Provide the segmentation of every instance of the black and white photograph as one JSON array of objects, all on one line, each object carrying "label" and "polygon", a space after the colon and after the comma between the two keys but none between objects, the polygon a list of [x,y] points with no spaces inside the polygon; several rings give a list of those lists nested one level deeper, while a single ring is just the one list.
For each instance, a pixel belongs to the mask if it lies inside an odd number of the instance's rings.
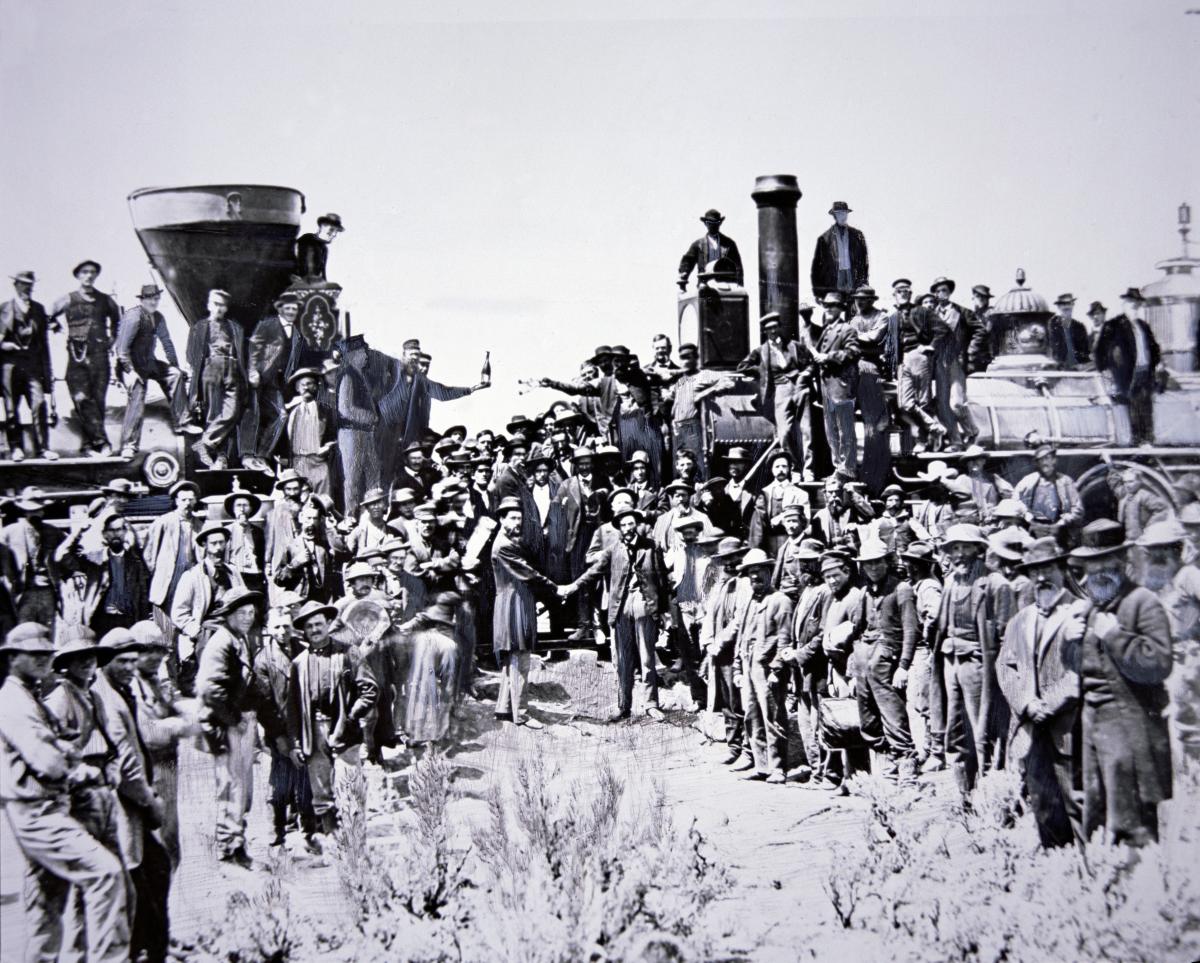
[{"label": "black and white photograph", "polygon": [[1200,235],[1200,8],[1191,0],[512,0],[0,1],[0,475],[0,963],[1196,963],[1200,958]]}]

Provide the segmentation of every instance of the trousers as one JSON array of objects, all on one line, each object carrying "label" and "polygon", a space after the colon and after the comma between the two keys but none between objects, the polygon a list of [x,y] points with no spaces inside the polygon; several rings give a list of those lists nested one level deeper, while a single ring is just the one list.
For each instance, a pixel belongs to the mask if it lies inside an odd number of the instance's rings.
[{"label": "trousers", "polygon": [[745,712],[746,728],[756,769],[761,773],[786,772],[788,731],[786,707],[787,680],[782,672],[773,670],[752,661],[742,677],[742,699]]},{"label": "trousers", "polygon": [[1023,783],[1034,814],[1041,843],[1046,848],[1063,846],[1075,841],[1081,848],[1086,841],[1083,831],[1082,808],[1080,798],[1074,787],[1075,768],[1071,756],[1059,753],[1049,735],[1043,727],[1034,727],[1029,751],[1021,763]]},{"label": "trousers", "polygon": [[73,342],[68,341],[68,361],[65,376],[82,436],[83,449],[98,449],[109,444],[104,425],[108,384],[111,376],[111,369],[106,346],[101,343],[89,342],[82,361],[76,359],[76,349]]},{"label": "trousers", "polygon": [[337,754],[330,745],[330,719],[315,713],[313,729],[313,746],[307,760],[307,770],[311,787],[313,812],[319,817],[336,811],[336,780],[338,773],[360,766],[360,745],[354,745]]},{"label": "trousers", "polygon": [[1098,828],[1105,828],[1105,841],[1140,846],[1158,839],[1157,803],[1143,798],[1139,789],[1136,764],[1125,730],[1129,724],[1122,709],[1112,705],[1093,706],[1085,703],[1082,718],[1083,748],[1082,758],[1084,795],[1083,802],[1083,832],[1089,839]]},{"label": "trousers", "polygon": [[699,645],[699,637],[702,615],[698,604],[672,601],[671,606],[673,625],[673,636],[678,656],[682,663],[692,699],[702,708],[707,702],[707,685],[698,671],[703,658]]},{"label": "trousers", "polygon": [[316,494],[332,495],[332,482],[329,459],[330,455],[315,455],[299,454],[293,456],[293,467],[303,478],[307,480]]},{"label": "trousers", "polygon": [[906,759],[915,757],[904,692],[894,687],[892,680],[899,663],[897,646],[881,641],[860,641],[855,644],[855,660],[856,696],[860,717],[860,726],[863,737],[875,749],[886,752],[895,759]]},{"label": "trousers", "polygon": [[343,483],[343,503],[347,511],[361,503],[362,496],[371,488],[380,487],[380,464],[376,442],[372,431],[354,428],[340,427],[337,432],[338,448],[342,467]]},{"label": "trousers", "polygon": [[0,363],[0,394],[3,398],[8,421],[7,428],[9,449],[25,448],[24,430],[19,418],[20,401],[24,400],[29,410],[34,453],[40,454],[48,448],[48,424],[44,401],[47,387],[44,382],[44,372],[30,358],[18,358]]},{"label": "trousers", "polygon": [[979,753],[984,745],[986,721],[980,714],[983,681],[982,660],[975,654],[958,655],[946,652],[943,657],[946,700],[945,749],[947,761],[953,770],[958,787],[965,792],[974,786],[979,767]]},{"label": "trousers", "polygon": [[148,386],[150,382],[157,383],[168,403],[172,430],[176,429],[186,403],[183,390],[184,380],[182,372],[175,368],[173,372],[165,362],[156,360],[137,374],[139,378],[131,382],[123,423],[120,444],[121,449],[129,447],[136,451],[140,445]]},{"label": "trousers", "polygon": [[791,456],[794,465],[802,466],[805,479],[814,478],[812,422],[812,393],[808,387],[795,382],[784,381],[774,385],[773,410],[776,435],[782,450]]},{"label": "trousers", "polygon": [[200,377],[206,428],[200,438],[200,444],[210,449],[218,449],[226,443],[236,428],[242,416],[245,396],[245,389],[241,372],[236,360],[231,357],[211,357],[207,361]]},{"label": "trousers", "polygon": [[66,796],[27,801],[8,800],[4,807],[13,835],[27,861],[24,884],[24,913],[30,931],[24,958],[29,963],[54,963],[58,956],[62,935],[62,920],[71,887],[78,889],[82,903],[88,963],[114,963],[130,959],[130,929],[124,872],[118,858],[85,830],[70,814]]},{"label": "trousers", "polygon": [[255,715],[249,712],[243,714],[238,725],[228,728],[225,751],[214,756],[214,764],[217,810],[215,838],[219,853],[225,855],[245,846],[246,818],[252,802],[254,753],[256,738]]},{"label": "trousers", "polygon": [[887,483],[890,470],[890,441],[889,437],[890,419],[879,368],[874,363],[860,362],[857,396],[858,405],[862,418],[864,436],[862,462],[862,479],[871,493],[877,495]]},{"label": "trousers", "polygon": [[[909,670],[908,679],[905,695],[905,705],[908,717],[909,730],[912,735],[915,751],[918,757],[926,757],[932,750],[930,716],[930,691],[932,667],[932,653],[927,646],[918,646],[914,653],[913,660]],[[940,743],[937,748],[938,753],[942,752]]]},{"label": "trousers", "polygon": [[511,713],[512,721],[519,724],[522,718],[521,713],[522,699],[529,672],[530,656],[529,651],[507,651],[498,653],[497,658],[500,665],[500,680],[499,691],[495,710],[497,714]]},{"label": "trousers", "polygon": [[716,706],[722,712],[724,723],[726,743],[731,753],[745,754],[749,758],[752,751],[745,739],[745,712],[742,704],[741,691],[734,683],[732,664],[714,666],[714,681],[716,689]]},{"label": "trousers", "polygon": [[169,916],[168,907],[172,865],[168,852],[151,831],[143,825],[143,854],[141,863],[129,873],[137,896],[131,938],[131,959],[138,959],[143,952],[150,963],[161,963],[166,959],[169,942]]},{"label": "trousers", "polygon": [[833,465],[835,469],[839,469],[853,478],[857,476],[858,457],[857,452],[857,440],[855,432],[855,403],[853,399],[837,401],[826,398],[824,405],[824,422]]},{"label": "trousers", "polygon": [[944,358],[940,356],[934,364],[934,378],[936,385],[938,418],[946,429],[948,441],[955,444],[966,441],[967,445],[980,433],[970,413],[967,401],[967,381],[966,372],[959,357]]},{"label": "trousers", "polygon": [[616,618],[612,634],[612,653],[618,676],[618,712],[628,714],[631,710],[636,665],[640,662],[642,670],[642,682],[648,703],[658,705],[655,645],[657,633],[657,619],[645,613],[642,602],[627,603],[624,611]]}]

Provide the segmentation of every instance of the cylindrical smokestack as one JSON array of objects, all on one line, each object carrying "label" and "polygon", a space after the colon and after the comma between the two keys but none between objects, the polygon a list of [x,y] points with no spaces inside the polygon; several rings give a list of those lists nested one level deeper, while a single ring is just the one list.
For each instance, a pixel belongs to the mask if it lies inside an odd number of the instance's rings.
[{"label": "cylindrical smokestack", "polygon": [[752,196],[758,208],[759,246],[759,287],[760,301],[759,316],[774,311],[779,312],[781,330],[789,339],[798,337],[799,270],[797,248],[796,204],[802,195],[794,175],[766,175],[757,178]]}]

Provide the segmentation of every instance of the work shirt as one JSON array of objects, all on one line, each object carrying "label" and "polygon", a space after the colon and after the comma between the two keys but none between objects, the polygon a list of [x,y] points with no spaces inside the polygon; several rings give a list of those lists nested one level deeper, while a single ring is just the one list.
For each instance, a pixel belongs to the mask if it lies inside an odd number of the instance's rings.
[{"label": "work shirt", "polygon": [[317,453],[321,447],[321,434],[318,402],[314,400],[300,401],[296,406],[290,420],[291,428],[290,438],[293,455],[312,455]]},{"label": "work shirt", "polygon": [[59,724],[42,701],[39,689],[30,687],[11,672],[0,687],[0,803],[12,800],[29,801],[58,798],[67,792],[68,759],[66,754],[67,744],[60,739]]},{"label": "work shirt", "polygon": [[333,661],[335,653],[332,645],[327,645],[321,652],[308,651],[305,655],[308,665],[308,693],[309,703],[315,711],[326,716],[333,716],[336,706],[335,677]]}]

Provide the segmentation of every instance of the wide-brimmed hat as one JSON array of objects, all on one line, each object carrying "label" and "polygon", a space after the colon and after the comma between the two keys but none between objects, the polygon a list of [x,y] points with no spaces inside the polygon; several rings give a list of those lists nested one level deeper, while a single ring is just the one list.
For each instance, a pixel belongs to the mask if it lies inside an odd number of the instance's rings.
[{"label": "wide-brimmed hat", "polygon": [[775,562],[764,550],[755,548],[747,551],[741,563],[738,567],[739,572],[767,566],[774,566]]},{"label": "wide-brimmed hat", "polygon": [[72,270],[73,276],[77,277],[84,268],[89,266],[94,267],[97,275],[102,272],[102,267],[100,263],[92,259],[85,259],[77,264]]},{"label": "wide-brimmed hat", "polygon": [[142,286],[138,295],[138,300],[156,297],[160,296],[164,291],[155,284],[148,284]]},{"label": "wide-brimmed hat", "polygon": [[353,581],[358,578],[368,577],[375,578],[376,572],[369,562],[363,561],[356,561],[349,566],[345,572],[344,577],[347,582]]},{"label": "wide-brimmed hat", "polygon": [[1068,292],[1059,295],[1053,303],[1057,306],[1073,305],[1077,300],[1074,295]]},{"label": "wide-brimmed hat", "polygon": [[62,637],[54,653],[52,665],[56,670],[61,668],[63,662],[76,655],[94,655],[97,660],[97,665],[102,666],[108,663],[115,653],[110,647],[98,645],[96,633],[88,626],[78,626],[73,628]]},{"label": "wide-brimmed hat", "polygon": [[628,465],[643,464],[649,466],[651,462],[650,456],[646,451],[639,450],[632,453],[628,460]]},{"label": "wide-brimmed hat", "polygon": [[697,513],[693,513],[677,515],[672,524],[673,531],[680,532],[686,529],[693,528],[698,528],[703,529],[705,524],[705,519]]},{"label": "wide-brimmed hat", "polygon": [[1098,519],[1085,526],[1081,533],[1081,545],[1070,552],[1070,557],[1074,559],[1088,559],[1126,551],[1133,543],[1126,540],[1124,526],[1118,522],[1110,519]]},{"label": "wide-brimmed hat", "polygon": [[713,208],[708,210],[699,218],[704,222],[714,221],[719,222],[723,222],[725,218],[717,209]]},{"label": "wide-brimmed hat", "polygon": [[717,550],[712,557],[718,560],[737,557],[743,555],[749,550],[747,545],[740,539],[732,536],[724,536],[719,541]]},{"label": "wide-brimmed hat", "polygon": [[907,561],[911,561],[932,564],[934,560],[934,552],[933,547],[930,543],[923,541],[915,541],[899,553],[901,558]]},{"label": "wide-brimmed hat", "polygon": [[234,588],[227,592],[211,614],[215,618],[225,617],[240,608],[248,604],[261,605],[265,600],[264,595],[260,592],[243,587]]},{"label": "wide-brimmed hat", "polygon": [[874,539],[868,538],[862,543],[856,560],[861,563],[886,559],[892,553],[886,544],[880,539]]},{"label": "wide-brimmed hat", "polygon": [[23,512],[31,512],[43,510],[49,501],[49,495],[38,486],[25,486],[12,504],[14,507]]},{"label": "wide-brimmed hat", "polygon": [[1159,547],[1188,542],[1189,538],[1188,533],[1179,520],[1172,518],[1150,524],[1136,541],[1137,545],[1144,548]]},{"label": "wide-brimmed hat", "polygon": [[902,487],[896,484],[890,484],[881,491],[880,498],[885,499],[892,494],[897,495],[903,498],[905,493]]},{"label": "wide-brimmed hat", "polygon": [[171,648],[161,628],[152,620],[143,620],[130,625],[130,631],[138,642],[148,649],[158,648],[169,652]]},{"label": "wide-brimmed hat", "polygon": [[360,507],[377,502],[384,501],[387,496],[382,488],[372,488],[365,492],[360,501]]},{"label": "wide-brimmed hat", "polygon": [[644,513],[634,507],[630,507],[618,511],[613,514],[612,521],[613,526],[617,526],[623,518],[631,515],[636,518],[638,524],[642,524],[645,520]]},{"label": "wide-brimmed hat", "polygon": [[960,475],[950,478],[944,478],[941,483],[952,499],[961,502],[966,502],[974,499],[974,492],[971,480],[968,476]]},{"label": "wide-brimmed hat", "polygon": [[599,345],[594,350],[592,354],[589,358],[585,359],[585,363],[596,365],[603,360],[612,358],[613,354],[612,347],[608,345]]},{"label": "wide-brimmed hat", "polygon": [[327,224],[334,227],[339,232],[344,231],[345,229],[342,219],[337,213],[330,212],[318,217],[317,222],[318,227]]},{"label": "wide-brimmed hat", "polygon": [[1031,541],[1024,549],[1022,560],[1016,567],[1022,571],[1041,565],[1056,563],[1064,560],[1069,556],[1054,537],[1048,536]]},{"label": "wide-brimmed hat", "polygon": [[992,298],[992,293],[989,286],[985,284],[977,284],[972,287],[972,293],[978,295],[988,298]]},{"label": "wide-brimmed hat", "polygon": [[1011,563],[1018,563],[1023,559],[1025,548],[1035,540],[1022,529],[1010,527],[988,536],[988,549],[1001,560]]},{"label": "wide-brimmed hat", "polygon": [[1001,499],[993,508],[991,514],[993,519],[1025,519],[1029,513],[1023,502],[1015,498]]},{"label": "wide-brimmed hat", "polygon": [[963,462],[981,458],[987,459],[989,453],[981,446],[977,444],[970,444],[959,456],[959,460]]},{"label": "wide-brimmed hat", "polygon": [[301,378],[312,378],[319,383],[323,376],[321,371],[312,367],[303,367],[298,369],[289,376],[287,380],[289,385],[295,385]]},{"label": "wide-brimmed hat", "polygon": [[132,652],[137,653],[145,651],[146,647],[129,629],[122,627],[117,627],[108,631],[100,640],[100,645],[111,651],[110,660],[118,655]]},{"label": "wide-brimmed hat", "polygon": [[958,470],[949,466],[945,461],[938,459],[930,462],[924,471],[917,473],[916,477],[921,481],[932,484],[941,482],[958,477]]},{"label": "wide-brimmed hat", "polygon": [[53,654],[54,648],[49,629],[45,626],[34,622],[22,622],[13,627],[6,635],[3,642],[0,646],[0,652],[20,652],[32,654]]},{"label": "wide-brimmed hat", "polygon": [[36,283],[36,278],[35,273],[31,270],[22,271],[10,276],[10,280],[16,283],[23,283],[32,285]]},{"label": "wide-brimmed hat", "polygon": [[955,291],[956,283],[953,279],[943,276],[935,279],[931,284],[929,289],[929,293],[935,293],[937,288],[944,285],[948,286],[951,294]]},{"label": "wide-brimmed hat", "polygon": [[948,527],[941,540],[944,546],[955,544],[974,544],[985,548],[989,545],[978,525],[967,523],[953,524]]},{"label": "wide-brimmed hat", "polygon": [[293,617],[292,624],[295,629],[302,630],[307,621],[315,615],[323,614],[330,620],[334,619],[338,613],[335,606],[318,602],[314,600],[309,600],[303,604]]},{"label": "wide-brimmed hat", "polygon": [[736,462],[750,462],[750,456],[748,450],[743,447],[739,447],[735,446],[730,448],[725,455],[725,459],[727,463]]},{"label": "wide-brimmed hat", "polygon": [[307,480],[298,472],[294,468],[289,468],[279,474],[275,482],[275,487],[280,490],[287,484],[295,482],[303,482]]},{"label": "wide-brimmed hat", "polygon": [[517,414],[512,416],[506,426],[506,431],[511,434],[520,429],[527,429],[535,427],[535,423],[529,418],[522,414]]},{"label": "wide-brimmed hat", "polygon": [[228,528],[224,523],[216,521],[209,521],[195,534],[195,541],[199,544],[203,544],[210,535],[219,533],[224,535],[228,538],[230,533]]},{"label": "wide-brimmed hat", "polygon": [[523,506],[520,499],[514,496],[510,496],[501,499],[496,508],[496,515],[501,516],[512,511],[523,511]]},{"label": "wide-brimmed hat", "polygon": [[677,491],[689,495],[694,494],[694,489],[688,484],[678,480],[674,480],[662,488],[664,493],[669,494]]},{"label": "wide-brimmed hat", "polygon": [[635,505],[638,501],[638,494],[631,488],[622,486],[615,488],[607,494],[607,499],[611,506],[618,496],[627,496]]},{"label": "wide-brimmed hat", "polygon": [[224,512],[228,517],[232,518],[234,514],[234,504],[239,499],[244,499],[250,502],[250,516],[252,517],[258,513],[261,508],[262,502],[261,498],[257,495],[253,493],[245,491],[235,491],[226,496],[223,501]]}]

